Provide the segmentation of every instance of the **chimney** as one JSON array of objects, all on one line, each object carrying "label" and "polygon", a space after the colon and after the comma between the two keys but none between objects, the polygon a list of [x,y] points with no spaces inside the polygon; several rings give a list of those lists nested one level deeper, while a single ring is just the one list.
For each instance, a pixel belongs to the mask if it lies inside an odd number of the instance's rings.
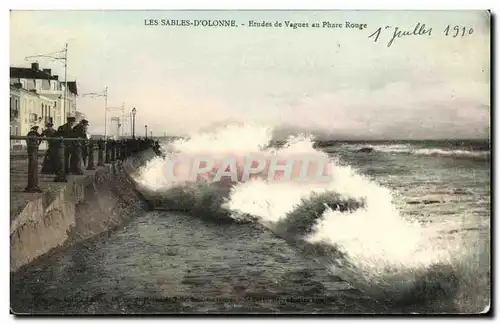
[{"label": "chimney", "polygon": [[51,73],[51,69],[43,69],[43,72],[49,75],[50,77]]},{"label": "chimney", "polygon": [[39,64],[37,63],[32,63],[31,66],[32,69],[36,71],[40,70],[39,69]]}]

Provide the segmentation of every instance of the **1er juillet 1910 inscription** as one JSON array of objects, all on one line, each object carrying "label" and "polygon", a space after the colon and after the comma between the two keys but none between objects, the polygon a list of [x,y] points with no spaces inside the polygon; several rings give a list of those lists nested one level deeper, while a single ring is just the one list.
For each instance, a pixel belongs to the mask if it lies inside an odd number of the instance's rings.
[{"label": "1er juillet 1910 inscription", "polygon": [[[373,39],[374,42],[378,42],[379,38],[384,35],[388,35],[387,47],[391,47],[396,40],[402,38],[406,38],[410,36],[432,36],[436,31],[431,27],[427,27],[425,23],[417,22],[413,28],[406,29],[396,26],[391,26],[379,27],[372,33],[367,37]],[[469,26],[447,25],[440,30],[442,31],[437,31],[437,33],[441,32],[445,36],[455,38],[461,38],[465,37],[470,36],[474,33],[474,29]]]}]

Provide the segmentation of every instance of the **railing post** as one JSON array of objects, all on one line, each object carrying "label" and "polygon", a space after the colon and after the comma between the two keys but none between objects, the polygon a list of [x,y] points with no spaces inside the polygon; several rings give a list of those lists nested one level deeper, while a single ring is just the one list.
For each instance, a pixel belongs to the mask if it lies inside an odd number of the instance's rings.
[{"label": "railing post", "polygon": [[43,159],[42,166],[40,173],[43,174],[56,174],[56,169],[57,163],[58,162],[54,161],[56,153],[55,153],[57,148],[55,147],[54,140],[52,139],[47,139],[47,150],[45,155]]},{"label": "railing post", "polygon": [[104,161],[104,155],[105,143],[102,139],[98,141],[98,162],[97,166],[105,166]]},{"label": "railing post", "polygon": [[116,155],[115,160],[121,160],[122,150],[122,145],[121,141],[117,141],[116,144]]},{"label": "railing post", "polygon": [[127,145],[126,141],[122,141],[122,160],[125,160],[127,157]]},{"label": "railing post", "polygon": [[118,147],[118,160],[123,160],[123,141],[121,140],[117,143],[119,144]]},{"label": "railing post", "polygon": [[120,158],[120,148],[121,144],[119,140],[116,140],[115,143],[115,162],[119,160]]},{"label": "railing post", "polygon": [[111,144],[110,142],[111,147],[111,151],[110,162],[114,162],[116,159],[116,142],[115,140],[111,140]]},{"label": "railing post", "polygon": [[86,155],[85,152],[88,149],[88,140],[82,140],[84,141],[79,141],[81,154],[82,168],[86,168],[85,167],[87,163],[88,155],[88,151]]},{"label": "railing post", "polygon": [[124,153],[125,155],[124,142],[122,139],[120,142],[120,160],[122,160],[122,162],[125,158]]},{"label": "railing post", "polygon": [[119,140],[116,140],[115,143],[115,161],[118,161],[120,158],[120,154],[121,144]]},{"label": "railing post", "polygon": [[95,170],[94,163],[94,140],[92,139],[89,140],[88,149],[88,157],[87,170]]},{"label": "railing post", "polygon": [[71,155],[73,154],[72,149],[72,142],[70,141],[64,141],[65,147],[64,152],[65,156],[64,157],[64,161],[65,173],[67,174],[71,173]]},{"label": "railing post", "polygon": [[106,150],[105,163],[110,163],[111,161],[111,148],[112,150],[111,144],[111,140],[108,139],[106,142],[105,149]]},{"label": "railing post", "polygon": [[38,185],[38,154],[39,138],[35,137],[27,140],[27,144],[28,158],[28,181],[26,189],[25,187],[25,192],[33,193],[38,192],[42,192]]},{"label": "railing post", "polygon": [[62,137],[58,140],[57,145],[56,166],[56,177],[54,178],[54,182],[67,182],[66,170],[65,161],[65,144],[63,139]]},{"label": "railing post", "polygon": [[82,156],[82,141],[78,140],[74,140],[74,149],[71,155],[72,163],[71,162],[72,168],[71,172],[74,174],[79,175],[83,175],[84,173],[82,166],[83,161]]}]

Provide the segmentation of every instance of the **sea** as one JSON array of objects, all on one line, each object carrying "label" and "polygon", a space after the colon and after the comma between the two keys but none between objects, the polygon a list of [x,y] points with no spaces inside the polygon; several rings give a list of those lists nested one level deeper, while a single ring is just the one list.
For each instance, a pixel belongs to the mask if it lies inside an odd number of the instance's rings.
[{"label": "sea", "polygon": [[[296,134],[285,141],[275,142],[270,128],[251,125],[235,125],[193,135],[188,138],[162,143],[163,156],[156,158],[138,170],[134,176],[139,188],[166,203],[137,217],[119,230],[93,238],[41,259],[11,275],[11,310],[16,313],[57,314],[408,314],[466,314],[488,312],[491,298],[491,166],[489,140],[375,141],[319,141],[307,134]],[[311,154],[327,157],[331,163],[332,177],[327,183],[270,181],[263,178],[245,182],[218,183],[207,181],[172,183],[166,176],[166,163],[179,153],[219,156],[226,154],[241,156],[258,152],[268,156]]]}]

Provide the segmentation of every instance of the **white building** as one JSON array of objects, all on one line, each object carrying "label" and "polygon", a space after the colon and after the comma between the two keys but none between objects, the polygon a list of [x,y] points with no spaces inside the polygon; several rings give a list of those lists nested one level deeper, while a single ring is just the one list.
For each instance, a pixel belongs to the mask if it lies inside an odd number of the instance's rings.
[{"label": "white building", "polygon": [[[51,115],[55,128],[64,124],[67,116],[75,116],[76,112],[76,98],[78,94],[76,81],[68,82],[60,82],[58,75],[52,75],[50,69],[46,69],[40,70],[38,63],[32,63],[31,68],[15,67],[10,67],[10,84],[21,88],[25,90],[34,91],[50,101],[54,102],[55,110],[54,115]],[[64,105],[64,96],[67,84],[66,98],[66,102]]]},{"label": "white building", "polygon": [[[33,90],[30,91],[22,88],[20,84],[10,87],[10,134],[18,136],[26,136],[27,134],[33,126],[39,126],[40,133],[44,129],[46,124],[53,121],[57,111],[57,102],[46,96],[40,94]],[[16,141],[11,141],[11,147],[20,145],[25,147],[25,141],[18,140]],[[45,147],[41,144],[41,148]]]}]

